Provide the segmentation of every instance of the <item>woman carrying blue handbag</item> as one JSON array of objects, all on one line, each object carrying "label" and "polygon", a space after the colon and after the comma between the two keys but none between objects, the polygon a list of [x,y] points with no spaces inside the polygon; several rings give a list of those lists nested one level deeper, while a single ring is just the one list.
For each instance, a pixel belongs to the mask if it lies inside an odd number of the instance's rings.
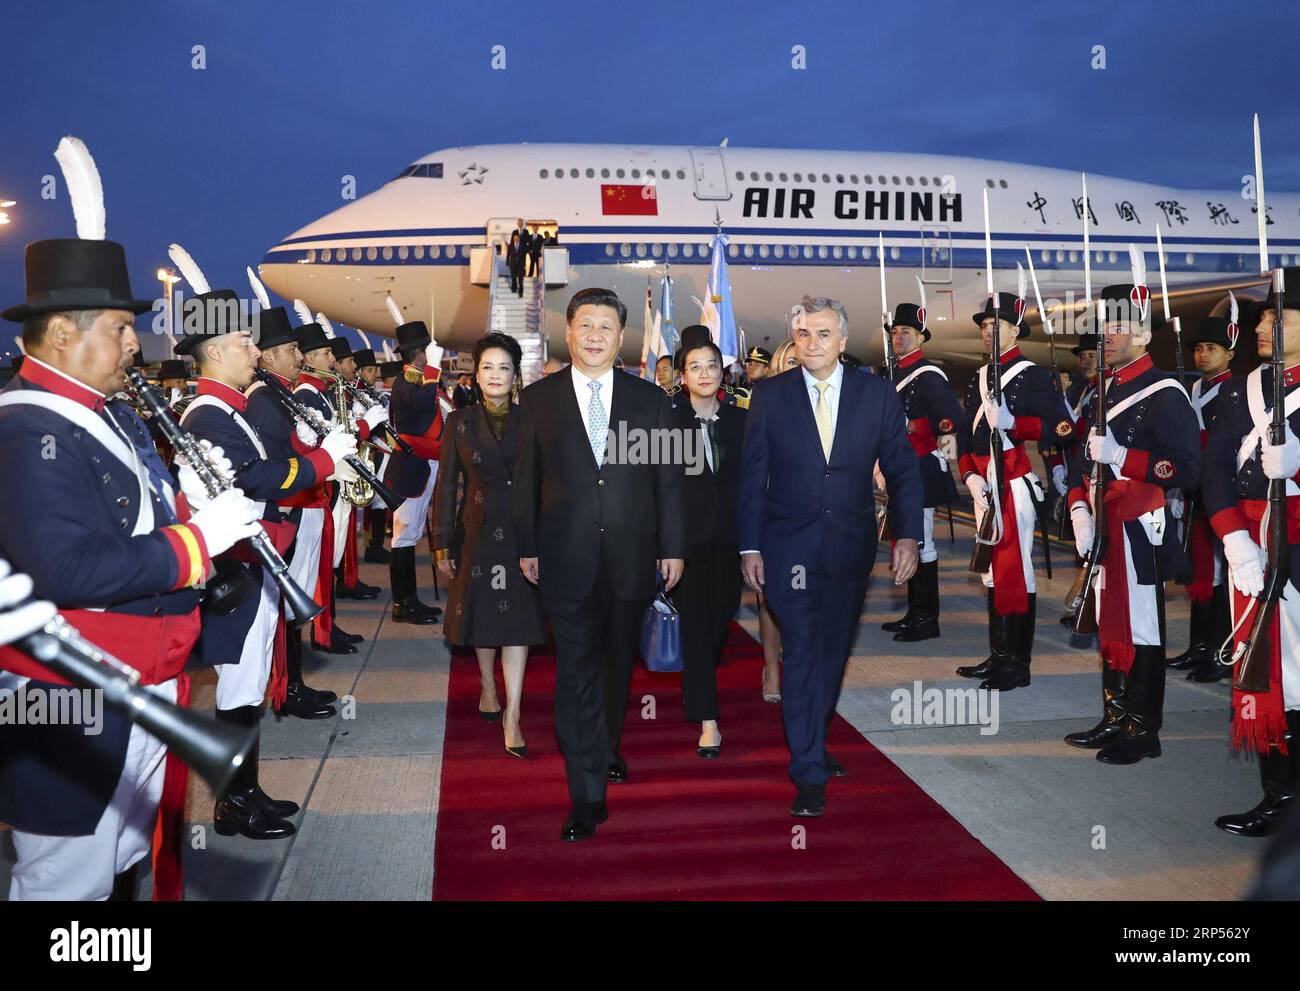
[{"label": "woman carrying blue handbag", "polygon": [[[678,610],[686,721],[702,724],[696,752],[705,759],[719,758],[722,739],[719,723],[716,671],[731,621],[739,607],[742,585],[735,523],[740,462],[745,428],[745,411],[719,399],[722,377],[722,356],[704,327],[696,326],[683,329],[682,346],[674,357],[682,377],[682,390],[674,398],[675,427],[696,435],[686,450],[703,456],[686,465],[683,490],[688,550],[685,570],[672,598]],[[657,620],[664,643],[669,641],[668,620]]]}]

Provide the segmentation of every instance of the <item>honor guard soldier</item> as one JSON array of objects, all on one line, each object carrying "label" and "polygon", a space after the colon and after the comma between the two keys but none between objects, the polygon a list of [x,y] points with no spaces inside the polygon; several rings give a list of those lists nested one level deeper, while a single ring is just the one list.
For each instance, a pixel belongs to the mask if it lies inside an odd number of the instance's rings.
[{"label": "honor guard soldier", "polygon": [[1181,553],[1165,498],[1171,490],[1195,487],[1200,476],[1201,447],[1196,418],[1178,377],[1155,368],[1146,349],[1152,335],[1149,319],[1150,297],[1139,256],[1135,255],[1134,280],[1105,288],[1100,296],[1106,312],[1102,338],[1105,361],[1105,434],[1098,433],[1094,401],[1083,458],[1068,496],[1077,550],[1081,557],[1092,553],[1096,522],[1092,513],[1097,473],[1106,472],[1104,502],[1108,539],[1095,601],[1102,667],[1102,720],[1090,730],[1068,734],[1064,741],[1073,746],[1098,750],[1097,760],[1112,764],[1132,764],[1146,757],[1159,757],[1165,676],[1163,579],[1181,573]]},{"label": "honor guard soldier", "polygon": [[388,457],[387,483],[406,500],[393,514],[393,532],[390,568],[391,589],[393,598],[392,619],[397,622],[425,625],[437,622],[442,610],[425,604],[418,599],[414,550],[428,524],[429,506],[435,482],[445,413],[439,385],[443,349],[437,345],[423,321],[405,322],[396,328],[398,347],[404,362],[403,371],[394,384],[388,411],[394,431],[415,450],[413,455],[395,451]]},{"label": "honor guard soldier", "polygon": [[168,359],[161,362],[158,374],[159,384],[163,392],[163,396],[169,405],[173,404],[189,392],[189,373],[184,361],[179,359]]},{"label": "honor guard soldier", "polygon": [[[133,298],[123,246],[105,239],[104,209],[98,172],[83,143],[64,137],[57,153],[76,217],[78,237],[29,243],[25,256],[27,301],[0,314],[21,324],[26,361],[0,398],[0,457],[7,479],[0,487],[0,556],[31,576],[36,596],[52,601],[86,638],[135,668],[141,682],[162,698],[188,705],[188,682],[182,671],[200,632],[199,589],[213,573],[211,558],[258,531],[256,506],[234,487],[191,515],[184,501],[206,494],[191,471],[184,475],[180,497],[150,442],[146,428],[125,403],[115,400],[139,346],[132,319],[152,309],[152,301]],[[149,852],[166,776],[169,796],[184,796],[184,772],[157,739],[105,706],[99,725],[0,724],[0,818],[10,826],[16,857],[8,896],[13,900],[89,900],[134,897],[134,868]],[[0,687],[55,701],[69,683],[10,647],[0,650]],[[154,887],[170,876],[176,898],[180,887],[176,829],[164,828]],[[171,811],[183,819],[183,797]]]},{"label": "honor guard soldier", "polygon": [[[365,528],[369,536],[363,559],[368,563],[389,564],[391,559],[384,545],[387,511],[382,502],[378,501],[364,512]],[[380,387],[380,368],[372,348],[364,348],[353,352],[357,373],[357,383],[363,391],[376,397],[376,401],[383,404]],[[377,466],[377,473],[383,477],[381,466]]]},{"label": "honor guard soldier", "polygon": [[908,581],[908,610],[901,619],[881,625],[883,630],[894,633],[895,641],[913,642],[940,637],[939,614],[938,552],[933,536],[935,507],[951,504],[957,492],[948,463],[938,444],[939,437],[954,436],[959,457],[970,456],[970,433],[965,414],[943,371],[926,358],[920,346],[931,339],[924,306],[901,304],[896,308],[892,328],[892,343],[895,356],[894,385],[904,407],[909,441],[918,456],[925,493],[922,541],[919,552],[920,563],[915,575]]},{"label": "honor guard soldier", "polygon": [[[1205,683],[1217,682],[1230,675],[1230,669],[1218,661],[1218,649],[1231,634],[1231,625],[1226,563],[1221,542],[1210,526],[1199,493],[1185,491],[1171,502],[1184,527],[1193,527],[1190,539],[1191,569],[1188,592],[1191,608],[1189,646],[1185,652],[1168,661],[1168,668],[1188,671],[1187,679]],[[1192,385],[1191,396],[1200,429],[1203,449],[1222,402],[1219,397],[1232,376],[1229,368],[1238,340],[1236,301],[1233,297],[1230,317],[1209,316],[1202,321],[1197,337],[1188,342],[1201,377]]]},{"label": "honor guard soldier", "polygon": [[[1076,428],[1074,438],[1066,443],[1071,455],[1075,453],[1084,436],[1087,411],[1095,396],[1097,379],[1097,356],[1099,336],[1093,332],[1079,335],[1079,343],[1070,350],[1079,358],[1078,375],[1074,377],[1065,392],[1065,400]],[[1071,456],[1068,460],[1072,463],[1075,459]]]},{"label": "honor guard soldier", "polygon": [[[1022,319],[1025,307],[1023,294],[1001,293],[999,310],[1001,407],[993,410],[989,399],[989,365],[982,366],[970,382],[964,404],[972,429],[971,451],[959,459],[959,469],[972,495],[977,517],[994,505],[1001,507],[1001,538],[992,551],[992,566],[983,579],[986,587],[991,655],[980,664],[959,667],[956,672],[963,677],[982,679],[981,688],[1008,690],[1029,685],[1035,627],[1036,581],[1032,558],[1035,530],[1044,493],[1025,450],[1025,442],[1034,441],[1045,456],[1055,444],[1073,433],[1048,369],[1036,365],[1021,353],[1016,340],[1030,334]],[[993,497],[988,483],[992,425],[1000,431],[1003,456],[1004,491]],[[991,353],[995,303],[990,297],[983,310],[972,317],[980,329],[985,347]]]},{"label": "honor guard soldier", "polygon": [[[335,545],[335,597],[362,600],[377,599],[380,588],[361,582],[357,568],[356,531],[358,507],[339,497],[334,506],[337,539]],[[341,337],[331,336],[331,345],[335,360],[335,370],[349,387],[358,388],[357,361],[349,343]],[[372,406],[368,413],[357,401],[349,399],[348,406],[359,435],[363,440],[368,440],[375,425],[386,419],[386,413],[381,406]],[[318,318],[326,328],[327,334],[332,332],[332,326],[328,325],[327,318],[322,315]]]},{"label": "honor guard soldier", "polygon": [[750,388],[768,374],[772,355],[765,349],[757,346],[750,349],[746,356],[745,370]]},{"label": "honor guard soldier", "polygon": [[[1255,610],[1262,608],[1265,566],[1263,519],[1267,515],[1269,479],[1286,479],[1288,581],[1268,629],[1267,691],[1233,691],[1232,745],[1256,753],[1264,798],[1249,812],[1220,816],[1215,826],[1241,836],[1268,836],[1277,831],[1285,809],[1293,806],[1298,780],[1297,751],[1300,747],[1300,521],[1300,394],[1300,293],[1284,295],[1283,332],[1285,443],[1276,447],[1269,443],[1273,396],[1273,335],[1275,296],[1270,293],[1256,324],[1258,353],[1265,364],[1224,384],[1219,395],[1217,418],[1210,429],[1202,491],[1211,525],[1222,541],[1232,583],[1233,651],[1240,651],[1253,630]],[[1284,275],[1288,286],[1300,286],[1300,268],[1287,268]]]},{"label": "honor guard soldier", "polygon": [[[317,590],[324,515],[318,512],[314,517],[306,510],[323,488],[323,478],[317,477],[312,485],[277,494],[275,499],[286,521],[295,527],[294,540],[284,555],[292,581],[303,590]],[[295,422],[291,414],[260,379],[246,389],[247,407],[241,414],[259,436],[271,461],[287,463],[294,458],[318,457],[320,452],[302,444],[302,454],[295,444]],[[266,305],[258,326],[258,366],[273,375],[286,390],[291,390],[303,367],[303,359],[298,344],[298,331],[291,324],[284,308]],[[274,700],[276,712],[306,719],[321,719],[335,716],[336,693],[314,689],[304,684],[301,635],[296,625],[284,624],[287,684],[282,702]],[[335,430],[329,448],[343,451],[349,446],[342,430]],[[265,289],[251,272],[255,293],[265,299]],[[330,457],[331,473],[338,470],[338,462]]]},{"label": "honor guard soldier", "polygon": [[[188,433],[211,444],[215,455],[236,466],[233,478],[248,497],[257,500],[263,528],[279,554],[286,555],[297,530],[274,500],[305,491],[334,472],[336,462],[356,448],[350,437],[340,435],[310,455],[271,459],[263,439],[245,416],[249,402],[243,391],[252,383],[260,352],[253,340],[264,325],[271,341],[289,332],[289,319],[282,307],[258,312],[256,326],[244,312],[234,290],[210,290],[194,262],[173,244],[171,257],[197,294],[181,303],[182,333],[176,345],[178,352],[194,357],[198,395],[187,407],[180,424]],[[217,669],[216,712],[219,721],[256,729],[268,691],[277,706],[285,703],[287,680],[280,591],[271,575],[246,545],[238,545],[228,557],[248,577],[253,593],[229,611],[208,610],[199,647],[199,662]],[[213,827],[222,835],[240,834],[257,839],[288,837],[296,830],[287,820],[299,811],[296,803],[271,799],[259,786],[256,743],[224,795],[217,797]]]}]

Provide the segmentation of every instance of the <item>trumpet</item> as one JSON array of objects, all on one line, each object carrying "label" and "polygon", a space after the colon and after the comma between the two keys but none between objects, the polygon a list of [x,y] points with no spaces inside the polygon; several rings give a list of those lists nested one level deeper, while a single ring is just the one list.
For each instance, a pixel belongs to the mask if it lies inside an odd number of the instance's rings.
[{"label": "trumpet", "polygon": [[[213,497],[232,487],[232,481],[222,477],[211,463],[194,436],[182,428],[171,409],[148,383],[137,369],[131,368],[126,373],[132,390],[153,415],[161,430],[177,453],[185,457]],[[288,566],[264,532],[259,530],[250,540],[251,545],[281,591],[291,619],[298,625],[306,624],[323,610],[290,576]],[[219,581],[215,586],[217,595],[227,585]]]},{"label": "trumpet", "polygon": [[15,648],[79,687],[102,691],[105,705],[162,741],[210,784],[215,794],[222,794],[256,741],[256,729],[219,723],[159,697],[140,685],[140,672],[85,639],[58,614],[41,629],[14,643]]},{"label": "trumpet", "polygon": [[[254,372],[257,378],[265,384],[272,394],[290,414],[293,418],[306,426],[317,435],[318,442],[330,432],[330,425],[318,412],[303,404],[273,375],[264,369],[258,368]],[[349,455],[345,460],[373,489],[380,499],[391,509],[396,509],[406,500],[392,491],[362,459],[355,455]],[[313,370],[312,374],[320,374],[319,370]]]}]

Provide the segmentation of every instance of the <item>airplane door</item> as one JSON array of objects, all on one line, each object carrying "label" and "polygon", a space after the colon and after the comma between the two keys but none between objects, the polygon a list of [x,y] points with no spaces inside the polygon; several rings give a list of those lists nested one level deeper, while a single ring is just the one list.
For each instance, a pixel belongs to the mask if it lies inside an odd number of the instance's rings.
[{"label": "airplane door", "polygon": [[704,200],[729,200],[731,196],[728,187],[724,164],[720,148],[690,148],[694,177],[696,198]]},{"label": "airplane door", "polygon": [[948,284],[952,282],[952,250],[950,228],[944,226],[923,226],[921,230],[922,260],[922,280],[926,283]]}]

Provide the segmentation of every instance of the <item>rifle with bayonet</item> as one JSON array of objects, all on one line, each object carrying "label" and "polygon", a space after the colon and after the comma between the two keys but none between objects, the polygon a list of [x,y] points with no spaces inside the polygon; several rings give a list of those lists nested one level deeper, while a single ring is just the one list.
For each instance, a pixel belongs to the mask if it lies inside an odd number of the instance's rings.
[{"label": "rifle with bayonet", "polygon": [[[982,517],[976,535],[969,570],[982,575],[991,568],[993,551],[1002,538],[1002,523],[998,513],[1002,496],[1005,471],[1003,460],[1002,435],[994,418],[987,423],[989,430],[989,462],[991,469],[989,504]],[[984,190],[985,243],[987,286],[992,306],[991,354],[988,379],[988,402],[995,418],[1001,408],[1002,398],[1000,366],[1001,362],[1000,303],[999,295],[994,289],[987,190]]]}]

